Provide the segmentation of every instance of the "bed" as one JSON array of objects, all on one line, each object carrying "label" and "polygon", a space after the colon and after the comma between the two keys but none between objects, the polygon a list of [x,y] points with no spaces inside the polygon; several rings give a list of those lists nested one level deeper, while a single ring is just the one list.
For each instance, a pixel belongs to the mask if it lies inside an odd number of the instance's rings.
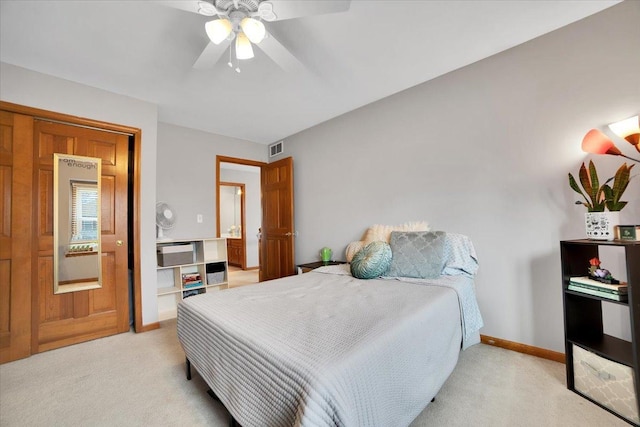
[{"label": "bed", "polygon": [[435,396],[456,365],[460,351],[478,342],[482,320],[475,297],[474,276],[477,263],[471,242],[462,235],[463,246],[454,250],[440,276],[434,279],[398,277],[363,280],[352,276],[349,265],[327,266],[307,273],[253,285],[187,298],[178,305],[177,333],[188,361],[199,373],[238,423],[245,427],[258,426],[401,426],[410,424]]}]

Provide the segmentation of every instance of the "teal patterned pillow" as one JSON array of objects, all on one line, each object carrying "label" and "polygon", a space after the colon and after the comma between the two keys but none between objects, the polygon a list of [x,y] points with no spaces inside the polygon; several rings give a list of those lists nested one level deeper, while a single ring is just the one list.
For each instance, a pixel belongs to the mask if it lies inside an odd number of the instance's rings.
[{"label": "teal patterned pillow", "polygon": [[393,258],[386,276],[391,277],[405,277],[431,279],[436,278],[441,275],[444,265],[444,244],[446,233],[438,231],[439,232],[391,232],[390,245],[393,254]]},{"label": "teal patterned pillow", "polygon": [[351,273],[354,277],[361,279],[373,279],[381,276],[387,271],[392,259],[392,252],[389,244],[382,241],[374,241],[357,252],[353,257],[350,265]]}]

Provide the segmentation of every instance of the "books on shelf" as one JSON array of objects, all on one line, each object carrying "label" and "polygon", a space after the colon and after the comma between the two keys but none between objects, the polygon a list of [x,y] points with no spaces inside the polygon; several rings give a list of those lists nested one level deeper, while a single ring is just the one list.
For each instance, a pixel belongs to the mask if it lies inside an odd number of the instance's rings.
[{"label": "books on shelf", "polygon": [[202,283],[201,275],[198,273],[185,273],[183,274],[182,275],[182,282],[183,288],[192,288],[196,287],[203,286],[203,281]]},{"label": "books on shelf", "polygon": [[623,282],[616,284],[611,284],[605,283],[592,279],[588,277],[584,276],[585,277],[570,277],[569,281],[571,285],[572,284],[583,287],[598,290],[605,291],[609,291],[615,293],[628,293],[628,288],[627,283]]},{"label": "books on shelf", "polygon": [[199,288],[201,289],[196,289],[183,291],[183,298],[185,298],[201,294],[206,293],[206,289],[204,288]]},{"label": "books on shelf", "polygon": [[569,284],[568,289],[573,291],[580,292],[590,295],[613,300],[623,302],[628,302],[628,288],[627,283],[622,282],[618,284],[609,284],[598,281],[585,276],[581,277],[571,277],[569,280]]},{"label": "books on shelf", "polygon": [[628,294],[624,293],[615,293],[598,290],[583,287],[570,283],[568,287],[568,291],[569,290],[586,294],[616,301],[624,302],[628,302]]},{"label": "books on shelf", "polygon": [[189,288],[198,287],[203,285],[202,281],[190,281],[192,282],[187,282],[183,284],[184,289],[185,288]]}]

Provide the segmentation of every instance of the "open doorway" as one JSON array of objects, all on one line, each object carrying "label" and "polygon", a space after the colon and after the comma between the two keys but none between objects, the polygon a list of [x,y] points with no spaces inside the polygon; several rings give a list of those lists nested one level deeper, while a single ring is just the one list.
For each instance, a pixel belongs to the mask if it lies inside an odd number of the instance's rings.
[{"label": "open doorway", "polygon": [[259,254],[259,233],[262,217],[261,198],[261,162],[217,156],[217,179],[216,191],[217,209],[217,236],[227,238],[227,249],[229,269],[229,287],[240,286],[259,282],[260,259]]}]

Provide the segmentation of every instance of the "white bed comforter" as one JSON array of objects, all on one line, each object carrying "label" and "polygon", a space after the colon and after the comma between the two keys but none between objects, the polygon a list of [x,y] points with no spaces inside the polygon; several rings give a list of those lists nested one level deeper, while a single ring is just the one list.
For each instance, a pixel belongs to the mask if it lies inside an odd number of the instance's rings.
[{"label": "white bed comforter", "polygon": [[[457,292],[447,287],[391,280],[360,280],[347,275],[313,272],[254,285],[186,298],[178,307],[178,336],[188,358],[239,423],[244,426],[407,426],[436,394],[457,363],[462,337],[460,303]],[[461,281],[473,284],[469,279],[460,277]]]}]

